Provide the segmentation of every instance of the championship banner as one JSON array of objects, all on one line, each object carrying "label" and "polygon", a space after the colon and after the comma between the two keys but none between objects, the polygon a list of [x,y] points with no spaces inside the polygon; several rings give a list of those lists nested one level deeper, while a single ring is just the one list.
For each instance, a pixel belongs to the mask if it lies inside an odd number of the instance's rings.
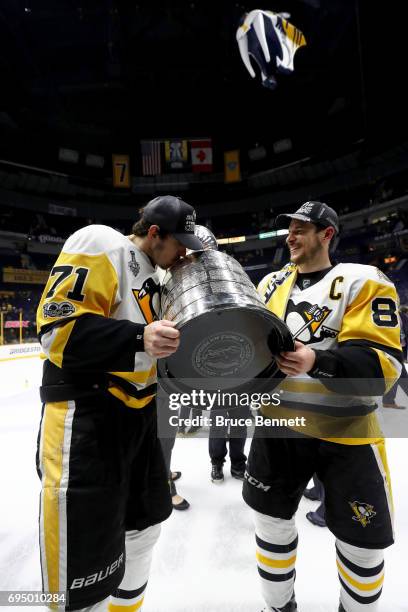
[{"label": "championship banner", "polygon": [[130,177],[130,161],[128,155],[124,155],[112,154],[113,174],[113,186],[119,188],[130,188],[131,184]]},{"label": "championship banner", "polygon": [[241,181],[240,162],[239,155],[239,150],[234,150],[230,151],[226,151],[224,154],[224,179],[225,183],[237,182]]},{"label": "championship banner", "polygon": [[207,140],[193,141],[190,142],[191,146],[191,154],[192,172],[212,172],[213,168],[212,141],[208,139]]},{"label": "championship banner", "polygon": [[184,169],[188,162],[188,147],[187,140],[169,140],[165,142],[165,156],[166,166],[171,169]]},{"label": "championship banner", "polygon": [[36,270],[20,269],[9,267],[3,267],[3,282],[18,283],[31,284],[46,285],[49,275],[49,271],[40,270]]}]

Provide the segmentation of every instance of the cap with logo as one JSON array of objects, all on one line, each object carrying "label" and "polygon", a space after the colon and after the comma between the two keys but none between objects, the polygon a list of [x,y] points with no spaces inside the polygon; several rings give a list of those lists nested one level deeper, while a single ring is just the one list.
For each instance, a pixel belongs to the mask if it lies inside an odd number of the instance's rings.
[{"label": "cap with logo", "polygon": [[339,231],[339,220],[336,211],[324,203],[316,201],[307,201],[294,213],[290,214],[281,214],[277,216],[275,221],[276,227],[288,227],[289,222],[288,219],[296,219],[302,221],[308,222],[325,227],[333,226],[337,234]]},{"label": "cap with logo", "polygon": [[168,195],[157,197],[150,201],[144,208],[142,214],[142,218],[152,225],[157,225],[160,229],[169,233],[175,238],[184,246],[192,250],[199,250],[203,248],[202,241],[194,234],[196,214],[193,207],[178,197]]}]

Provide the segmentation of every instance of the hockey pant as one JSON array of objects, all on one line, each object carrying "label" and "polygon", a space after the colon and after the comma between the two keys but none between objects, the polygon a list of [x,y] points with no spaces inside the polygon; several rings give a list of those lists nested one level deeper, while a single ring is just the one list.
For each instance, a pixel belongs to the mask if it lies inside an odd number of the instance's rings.
[{"label": "hockey pant", "polygon": [[124,576],[121,583],[115,593],[111,596],[91,606],[81,609],[77,612],[136,612],[142,610],[144,596],[147,585],[154,546],[159,536],[161,527],[159,524],[147,528],[141,531],[130,531],[126,532],[126,567]]}]

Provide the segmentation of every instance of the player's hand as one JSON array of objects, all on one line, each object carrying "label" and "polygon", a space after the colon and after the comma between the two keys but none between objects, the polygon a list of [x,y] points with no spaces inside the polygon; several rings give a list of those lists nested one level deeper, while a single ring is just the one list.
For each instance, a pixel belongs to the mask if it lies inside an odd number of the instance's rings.
[{"label": "player's hand", "polygon": [[174,353],[178,348],[180,341],[180,334],[179,330],[175,329],[176,323],[166,320],[162,320],[158,321],[155,321],[147,325],[144,330],[144,349],[147,354],[155,358],[164,358]]},{"label": "player's hand", "polygon": [[306,373],[312,369],[314,365],[316,357],[315,353],[311,348],[296,340],[295,343],[295,351],[288,351],[280,353],[276,360],[280,370],[289,376],[293,376]]}]

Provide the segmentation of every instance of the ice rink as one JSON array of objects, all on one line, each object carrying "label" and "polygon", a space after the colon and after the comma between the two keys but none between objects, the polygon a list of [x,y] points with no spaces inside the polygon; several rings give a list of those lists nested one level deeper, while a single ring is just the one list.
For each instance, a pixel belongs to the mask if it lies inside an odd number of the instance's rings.
[{"label": "ice rink", "polygon": [[[260,612],[263,605],[259,594],[251,513],[241,500],[241,483],[229,476],[229,463],[226,464],[224,485],[215,485],[210,482],[210,465],[206,439],[181,438],[176,441],[172,464],[173,469],[182,470],[183,476],[177,483],[179,492],[189,500],[191,508],[183,513],[175,511],[162,528],[162,535],[156,548],[143,612]],[[39,388],[41,360],[37,357],[0,363],[0,467],[1,516],[0,527],[0,590],[41,590],[37,526],[40,483],[35,470],[36,437],[40,414]],[[299,536],[296,589],[299,612],[337,612],[339,586],[336,572],[334,540],[328,530],[313,526],[305,518],[305,512],[316,507],[317,503],[303,499],[297,517]],[[396,545],[386,550],[386,577],[380,608],[381,612],[408,612],[407,571],[408,528],[408,494],[407,443],[405,439],[390,439],[387,446],[391,472],[396,513]]]}]

